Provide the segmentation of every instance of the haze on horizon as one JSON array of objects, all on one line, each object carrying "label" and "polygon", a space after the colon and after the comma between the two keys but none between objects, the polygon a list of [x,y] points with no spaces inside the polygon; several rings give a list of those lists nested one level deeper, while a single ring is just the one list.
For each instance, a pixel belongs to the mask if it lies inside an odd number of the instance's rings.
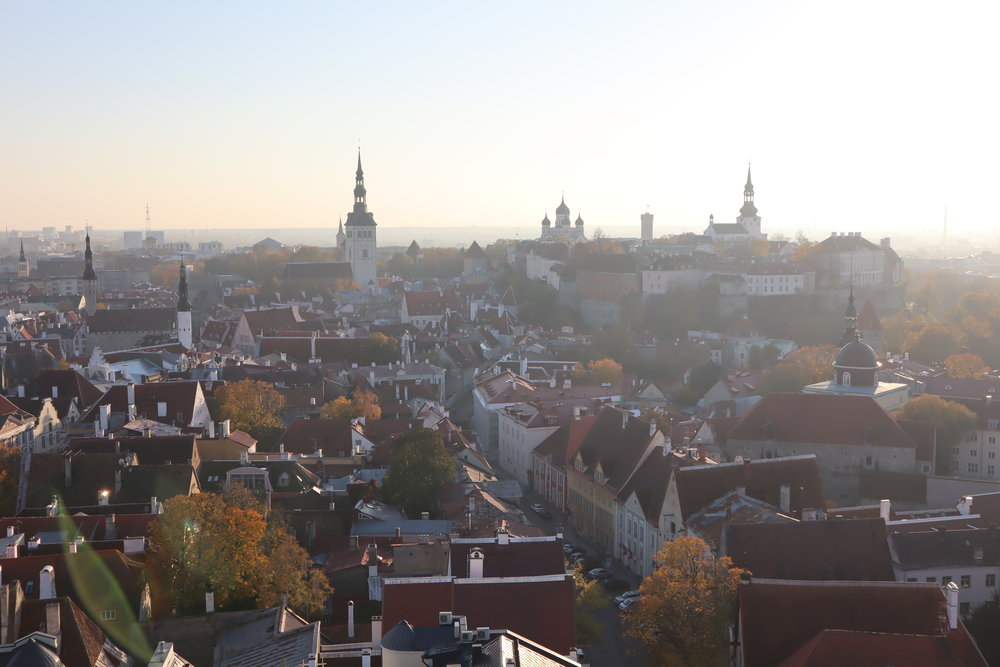
[{"label": "haze on horizon", "polygon": [[997,227],[993,193],[1000,176],[994,64],[1000,61],[994,32],[1000,13],[996,4],[732,2],[714,3],[321,3],[63,3],[17,0],[0,5],[0,153],[0,217],[11,230],[90,223],[97,229],[141,229],[148,201],[156,229],[334,227],[350,208],[357,147],[361,140],[370,208],[381,227],[533,226],[564,197],[590,230],[635,225],[648,205],[659,229],[703,228],[710,213],[728,222],[737,214],[749,159],[765,230],[862,231],[871,238],[894,233],[940,232],[946,205],[950,229],[960,233]]}]

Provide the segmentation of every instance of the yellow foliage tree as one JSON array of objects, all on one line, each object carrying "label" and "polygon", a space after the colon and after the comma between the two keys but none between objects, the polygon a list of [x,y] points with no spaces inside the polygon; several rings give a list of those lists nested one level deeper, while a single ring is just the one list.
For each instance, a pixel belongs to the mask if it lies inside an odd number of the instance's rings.
[{"label": "yellow foliage tree", "polygon": [[692,537],[681,537],[665,544],[655,558],[660,565],[656,571],[642,582],[638,600],[624,616],[625,635],[639,640],[646,646],[650,665],[717,665],[726,663],[726,648],[724,631],[730,620],[737,585],[744,570],[733,567],[731,559],[714,557],[704,540]]},{"label": "yellow foliage tree", "polygon": [[621,364],[608,358],[591,361],[583,371],[576,374],[575,377],[579,383],[601,385],[607,383],[614,385],[620,385],[623,380],[623,370]]},{"label": "yellow foliage tree", "polygon": [[329,418],[350,419],[361,417],[368,419],[381,419],[381,409],[378,403],[378,397],[373,392],[365,391],[359,391],[354,394],[352,398],[340,397],[323,405],[320,411],[321,418]]},{"label": "yellow foliage tree", "polygon": [[952,377],[977,379],[986,376],[991,370],[984,362],[980,356],[970,353],[957,353],[948,357],[945,361],[945,366],[947,374]]},{"label": "yellow foliage tree", "polygon": [[248,379],[223,386],[216,391],[221,417],[230,420],[232,428],[245,431],[259,441],[264,449],[274,442],[283,430],[283,425],[279,416],[285,405],[285,399],[268,383],[261,381]]}]

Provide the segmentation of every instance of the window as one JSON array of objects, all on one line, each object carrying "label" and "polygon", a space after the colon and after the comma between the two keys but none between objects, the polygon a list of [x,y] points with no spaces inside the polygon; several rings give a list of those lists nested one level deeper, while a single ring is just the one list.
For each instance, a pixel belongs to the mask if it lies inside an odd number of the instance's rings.
[{"label": "window", "polygon": [[987,465],[987,474],[990,476],[995,476],[995,465],[990,464],[992,465]]},{"label": "window", "polygon": [[996,457],[996,452],[994,451],[990,451],[987,455],[988,459],[995,459]]},{"label": "window", "polygon": [[969,463],[968,466],[968,472],[971,473],[978,473],[979,469],[979,465],[976,463]]},{"label": "window", "polygon": [[958,455],[960,452],[960,448],[958,447],[954,447],[953,449],[953,453],[954,455]]},{"label": "window", "polygon": [[926,582],[932,583],[936,582],[936,577],[927,577],[926,580]]},{"label": "window", "polygon": [[914,577],[910,577],[905,580],[908,582],[916,582],[918,578]]},{"label": "window", "polygon": [[290,477],[289,473],[285,472],[279,476],[277,483],[279,487],[287,487],[290,481]]},{"label": "window", "polygon": [[844,372],[842,375],[842,386],[851,386],[851,376],[850,372]]},{"label": "window", "polygon": [[970,457],[977,457],[978,453],[979,452],[975,449],[970,449],[969,452]]},{"label": "window", "polygon": [[952,471],[953,471],[957,472],[959,469],[959,465],[957,461],[952,461]]},{"label": "window", "polygon": [[116,610],[112,609],[110,610],[101,610],[100,615],[100,621],[113,621],[117,619],[117,614]]},{"label": "window", "polygon": [[988,439],[988,443],[991,444],[996,444],[996,437],[994,436],[989,436]]},{"label": "window", "polygon": [[873,459],[872,461],[872,456],[868,455],[870,456],[866,456],[865,465],[870,466],[872,465]]},{"label": "window", "polygon": [[986,574],[986,587],[996,587],[996,574]]},{"label": "window", "polygon": [[942,586],[945,586],[952,581],[952,577],[950,576],[942,576],[941,581]]},{"label": "window", "polygon": [[971,584],[971,575],[960,575],[960,588],[970,588]]}]

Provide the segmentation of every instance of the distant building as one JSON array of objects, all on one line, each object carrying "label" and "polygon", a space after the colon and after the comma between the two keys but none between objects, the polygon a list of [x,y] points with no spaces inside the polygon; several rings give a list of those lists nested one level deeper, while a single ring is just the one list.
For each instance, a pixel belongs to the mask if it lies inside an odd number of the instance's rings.
[{"label": "distant building", "polygon": [[541,234],[538,240],[545,242],[560,242],[569,245],[587,240],[585,235],[584,222],[579,214],[574,224],[570,219],[570,210],[563,199],[556,210],[556,220],[554,226],[546,214],[541,224]]},{"label": "distant building", "polygon": [[376,262],[377,243],[376,234],[376,223],[372,214],[367,209],[363,170],[359,152],[354,193],[354,208],[348,215],[345,226],[346,240],[345,238],[346,257],[350,264],[355,282],[363,289],[373,286],[377,277]]},{"label": "distant building", "polygon": [[651,241],[653,237],[653,214],[647,211],[641,215],[641,240],[646,241]]},{"label": "distant building", "polygon": [[704,233],[715,242],[749,241],[760,239],[766,239],[766,235],[761,232],[761,220],[754,202],[754,188],[751,178],[750,168],[748,167],[747,181],[744,190],[744,202],[739,215],[735,223],[714,223],[714,216],[710,216],[709,224]]}]

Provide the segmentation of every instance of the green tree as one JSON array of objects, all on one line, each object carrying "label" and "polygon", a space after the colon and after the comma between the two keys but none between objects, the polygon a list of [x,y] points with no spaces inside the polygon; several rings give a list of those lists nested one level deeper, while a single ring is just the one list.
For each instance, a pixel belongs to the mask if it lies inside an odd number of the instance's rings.
[{"label": "green tree", "polygon": [[996,630],[1000,625],[1000,593],[994,592],[991,599],[973,610],[972,616],[965,623],[968,630],[972,635],[978,647],[989,665],[1000,665],[1000,634]]},{"label": "green tree", "polygon": [[726,663],[726,647],[724,631],[730,620],[737,586],[743,570],[733,567],[731,559],[714,557],[703,540],[692,537],[681,537],[665,544],[655,558],[661,566],[641,583],[639,599],[624,616],[625,635],[639,640],[645,645],[650,663],[656,665],[717,665]]},{"label": "green tree", "polygon": [[937,427],[936,450],[936,473],[943,474],[951,471],[952,449],[975,427],[977,420],[976,414],[963,405],[931,394],[926,394],[912,399],[905,403],[896,414],[897,418],[905,420],[933,422]]},{"label": "green tree", "polygon": [[393,442],[391,450],[391,461],[383,486],[383,495],[387,502],[402,509],[409,516],[414,517],[432,509],[438,490],[447,483],[455,480],[455,466],[445,447],[440,435],[435,431],[428,429],[417,429],[403,434]]},{"label": "green tree", "polygon": [[221,417],[231,420],[232,428],[245,431],[258,440],[262,450],[268,450],[284,430],[279,415],[285,404],[285,399],[267,382],[247,379],[220,387],[216,393]]},{"label": "green tree", "polygon": [[608,598],[597,579],[588,580],[584,577],[582,565],[578,564],[574,567],[574,578],[576,589],[575,606],[575,619],[578,641],[583,644],[590,644],[599,643],[602,637],[601,626],[593,614],[603,608],[608,602]]},{"label": "green tree", "polygon": [[840,348],[833,345],[824,346],[809,346],[800,348],[789,354],[784,361],[774,366],[763,374],[758,385],[758,390],[760,394],[777,393],[792,393],[800,391],[804,386],[833,378],[833,363]]}]

